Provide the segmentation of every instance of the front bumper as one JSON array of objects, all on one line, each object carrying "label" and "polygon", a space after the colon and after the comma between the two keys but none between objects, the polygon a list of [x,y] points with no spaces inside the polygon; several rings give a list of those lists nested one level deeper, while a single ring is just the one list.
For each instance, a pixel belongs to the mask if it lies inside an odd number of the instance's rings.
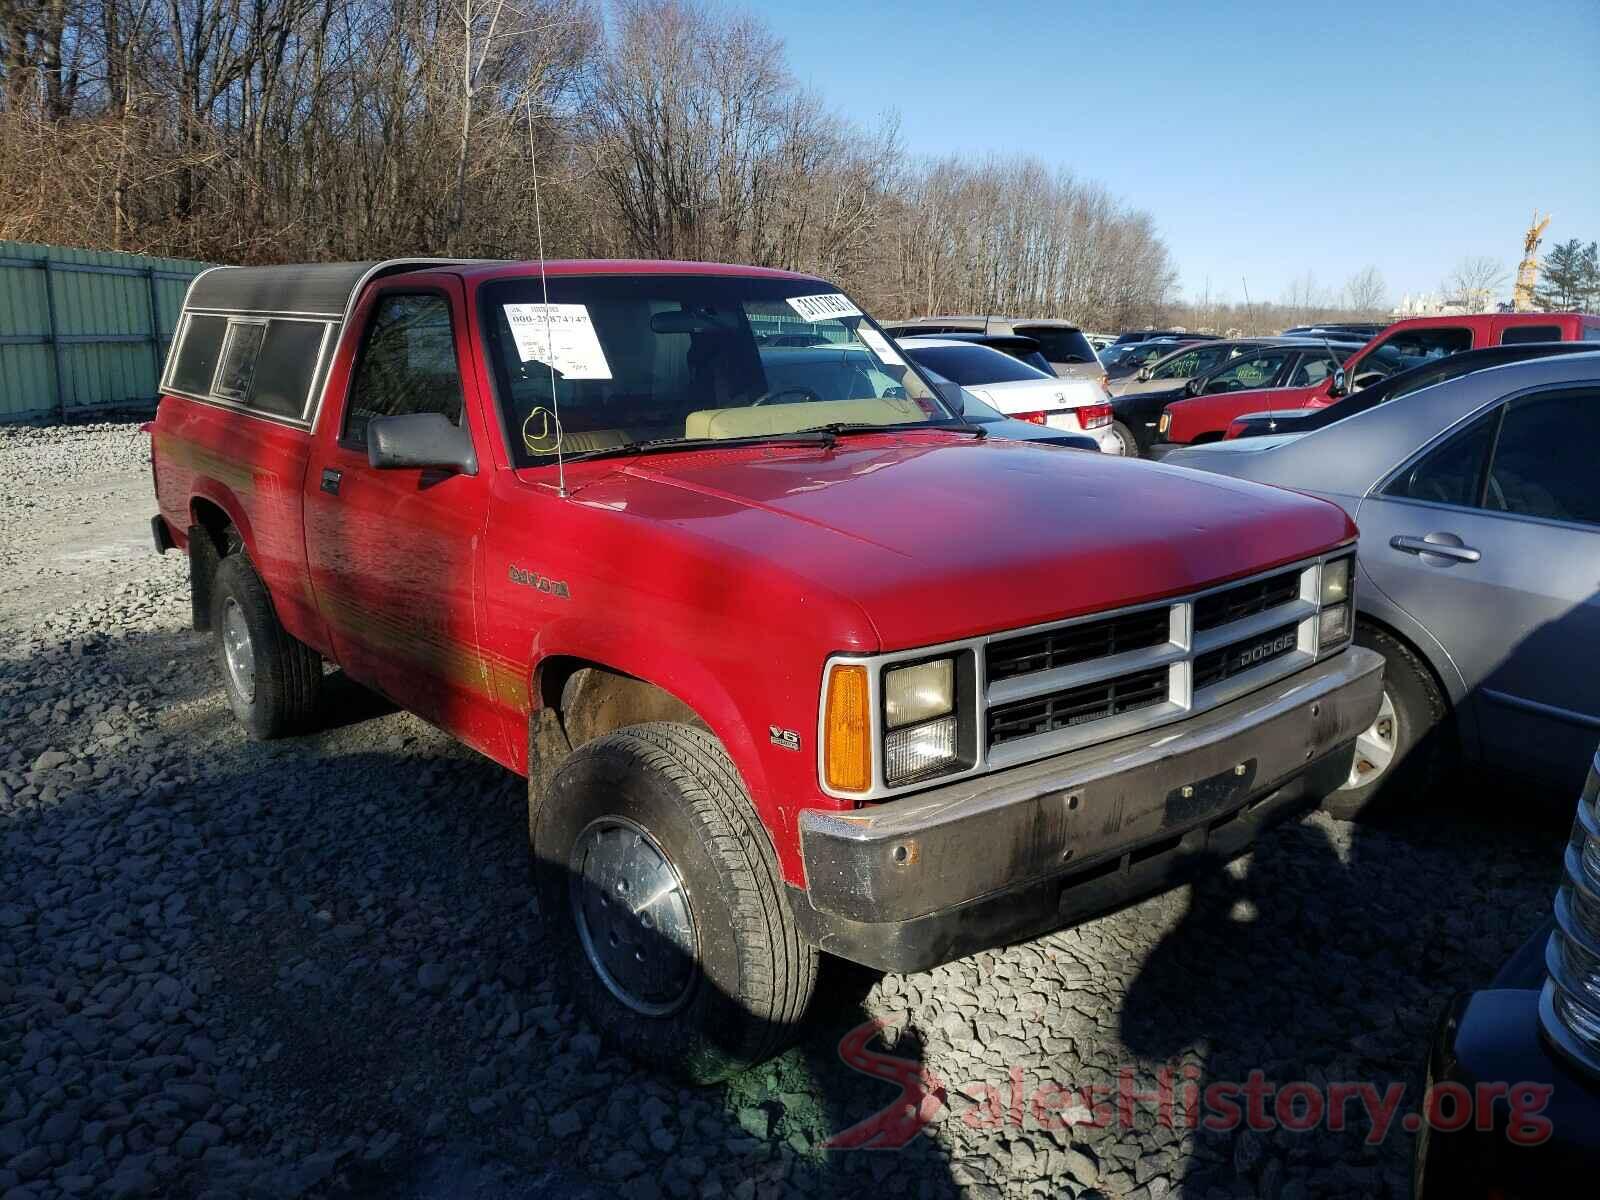
[{"label": "front bumper", "polygon": [[909,972],[1088,918],[1159,890],[1197,864],[1235,857],[1269,824],[1317,802],[1347,779],[1354,739],[1377,716],[1382,690],[1382,656],[1354,646],[1313,666],[1187,721],[849,812],[806,810],[799,821],[808,886],[790,893],[801,931],[820,949],[881,969]]},{"label": "front bumper", "polygon": [[[1449,1089],[1475,1098],[1474,1116],[1459,1129],[1426,1128],[1419,1132],[1414,1159],[1414,1195],[1420,1200],[1525,1200],[1582,1193],[1574,1183],[1600,1174],[1600,1084],[1585,1077],[1552,1052],[1539,1033],[1538,991],[1499,989],[1459,996],[1452,1001],[1436,1030],[1427,1065],[1428,1087]],[[1529,1116],[1548,1124],[1544,1130],[1528,1126]],[[1440,1110],[1452,1114],[1453,1104]]]}]

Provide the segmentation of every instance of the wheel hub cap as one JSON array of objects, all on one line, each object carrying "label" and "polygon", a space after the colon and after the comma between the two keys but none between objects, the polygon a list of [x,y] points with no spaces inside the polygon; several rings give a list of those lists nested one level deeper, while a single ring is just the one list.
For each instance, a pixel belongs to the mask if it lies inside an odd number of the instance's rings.
[{"label": "wheel hub cap", "polygon": [[1356,788],[1370,783],[1387,771],[1394,761],[1397,745],[1397,724],[1396,711],[1389,693],[1386,689],[1382,696],[1379,712],[1372,725],[1356,738],[1355,756],[1345,788]]},{"label": "wheel hub cap", "polygon": [[226,602],[221,633],[224,656],[229,674],[235,689],[247,703],[253,701],[255,686],[255,657],[251,637],[242,610],[231,596]]},{"label": "wheel hub cap", "polygon": [[582,946],[593,969],[616,998],[637,1012],[658,1017],[676,1010],[688,997],[697,955],[696,931],[687,895],[675,866],[657,842],[644,829],[621,817],[604,817],[584,828],[574,846],[570,867],[571,904]]}]

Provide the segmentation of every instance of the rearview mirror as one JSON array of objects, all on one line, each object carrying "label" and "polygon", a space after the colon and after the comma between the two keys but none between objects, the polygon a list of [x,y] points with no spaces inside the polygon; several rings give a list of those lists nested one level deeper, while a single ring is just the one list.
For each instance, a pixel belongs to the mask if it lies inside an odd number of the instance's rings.
[{"label": "rearview mirror", "polygon": [[1348,391],[1346,374],[1342,368],[1334,370],[1328,394],[1333,398],[1343,397]]},{"label": "rearview mirror", "polygon": [[477,475],[478,466],[470,435],[464,426],[458,426],[440,413],[416,413],[371,418],[367,426],[368,464],[375,469],[441,469],[468,475]]}]

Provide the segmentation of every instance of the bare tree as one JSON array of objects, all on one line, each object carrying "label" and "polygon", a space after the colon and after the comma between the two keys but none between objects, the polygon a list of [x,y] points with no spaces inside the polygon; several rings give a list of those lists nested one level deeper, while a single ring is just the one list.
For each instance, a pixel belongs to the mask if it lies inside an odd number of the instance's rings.
[{"label": "bare tree", "polygon": [[0,236],[238,262],[355,259],[413,252],[524,257],[534,249],[533,166],[537,157],[546,246],[551,254],[701,257],[780,266],[828,275],[884,315],[987,308],[1113,326],[1163,320],[1176,287],[1170,256],[1151,219],[1096,185],[1032,158],[906,160],[893,117],[863,129],[796,84],[773,33],[756,18],[694,0],[0,0]]},{"label": "bare tree", "polygon": [[1343,307],[1351,312],[1366,315],[1374,315],[1388,309],[1388,288],[1376,265],[1368,265],[1353,275],[1346,281],[1343,291]]},{"label": "bare tree", "polygon": [[1505,284],[1509,276],[1503,264],[1488,256],[1462,257],[1441,286],[1441,290],[1447,297],[1458,298],[1472,311],[1490,311],[1494,307],[1496,295]]}]

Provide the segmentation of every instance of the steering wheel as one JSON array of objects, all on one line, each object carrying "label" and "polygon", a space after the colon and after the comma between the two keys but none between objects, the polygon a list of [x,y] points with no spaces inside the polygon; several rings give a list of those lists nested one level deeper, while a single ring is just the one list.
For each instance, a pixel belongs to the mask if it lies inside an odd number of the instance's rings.
[{"label": "steering wheel", "polygon": [[751,402],[752,407],[770,404],[821,403],[821,397],[811,389],[806,387],[792,387],[767,393]]}]

